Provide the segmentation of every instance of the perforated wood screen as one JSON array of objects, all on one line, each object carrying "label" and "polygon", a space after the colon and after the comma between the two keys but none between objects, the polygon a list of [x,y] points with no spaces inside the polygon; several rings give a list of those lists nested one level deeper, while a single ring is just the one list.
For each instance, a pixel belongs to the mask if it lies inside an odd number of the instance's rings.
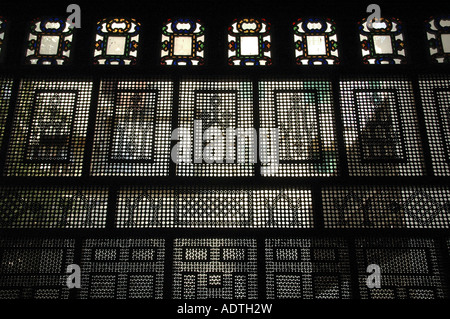
[{"label": "perforated wood screen", "polygon": [[[382,299],[448,301],[450,280],[450,30],[449,4],[432,0],[417,6],[401,1],[379,1],[383,20],[372,28],[368,22],[367,4],[351,1],[217,2],[205,1],[126,1],[119,6],[93,2],[81,8],[81,28],[69,28],[62,1],[26,2],[3,0],[0,5],[0,299],[141,300],[148,307],[146,315],[154,315],[153,309],[162,308],[169,319],[177,312],[173,305],[258,302],[273,304],[273,316],[281,318],[302,312],[301,302],[348,300]],[[74,286],[76,273],[79,265],[80,287]]]}]

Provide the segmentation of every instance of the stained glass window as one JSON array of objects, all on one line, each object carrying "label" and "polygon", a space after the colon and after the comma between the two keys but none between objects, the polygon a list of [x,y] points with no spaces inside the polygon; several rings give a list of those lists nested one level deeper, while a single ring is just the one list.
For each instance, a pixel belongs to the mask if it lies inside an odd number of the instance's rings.
[{"label": "stained glass window", "polygon": [[4,45],[7,22],[6,19],[0,16],[0,58],[2,55]]},{"label": "stained glass window", "polygon": [[272,65],[271,51],[270,23],[263,19],[246,18],[244,19],[235,19],[229,27],[228,30],[228,65]]},{"label": "stained glass window", "polygon": [[378,21],[374,21],[371,27],[366,18],[359,22],[358,21],[363,60],[363,63],[368,64],[402,64],[406,63],[405,45],[403,35],[403,27],[401,21],[395,18],[388,19],[386,18],[382,18]]},{"label": "stained glass window", "polygon": [[161,65],[204,65],[204,55],[205,29],[199,20],[184,19],[180,18],[175,20],[169,19],[163,27],[162,32],[161,55]]},{"label": "stained glass window", "polygon": [[296,63],[300,65],[318,65],[339,64],[338,45],[336,31],[336,26],[334,21],[330,19],[308,18],[310,19],[298,19],[294,24],[294,33],[295,53]]},{"label": "stained glass window", "polygon": [[426,30],[430,54],[434,62],[441,63],[450,63],[450,14],[445,16],[440,16],[435,18],[431,18],[426,21]]},{"label": "stained glass window", "polygon": [[26,64],[53,65],[61,65],[65,64],[69,61],[70,53],[72,45],[74,29],[70,27],[68,23],[64,20],[59,18],[47,18],[43,19],[36,19],[31,23],[26,52]]},{"label": "stained glass window", "polygon": [[141,28],[141,24],[134,19],[116,18],[111,19],[103,19],[97,23],[94,54],[94,64],[115,65],[134,65],[137,61],[137,51],[139,43],[139,39]]}]

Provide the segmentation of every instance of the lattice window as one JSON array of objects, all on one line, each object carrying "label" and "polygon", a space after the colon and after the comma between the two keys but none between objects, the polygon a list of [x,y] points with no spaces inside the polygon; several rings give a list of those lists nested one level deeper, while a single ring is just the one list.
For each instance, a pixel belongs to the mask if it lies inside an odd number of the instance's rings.
[{"label": "lattice window", "polygon": [[266,279],[266,298],[271,299],[350,299],[350,269],[347,243],[341,239],[324,239],[295,238],[291,239],[265,239]]},{"label": "lattice window", "polygon": [[6,30],[7,26],[7,20],[4,18],[0,16],[0,59],[3,55],[4,47]]},{"label": "lattice window", "polygon": [[428,76],[423,76],[419,81],[421,95],[426,124],[426,127],[430,149],[434,174],[440,176],[448,176],[450,173],[450,77]]},{"label": "lattice window", "polygon": [[[265,81],[259,83],[261,129],[267,129],[268,138],[267,159],[261,158],[263,168],[262,175],[269,176],[333,176],[338,174],[338,158],[335,133],[334,116],[331,87],[331,82],[318,80],[316,81]],[[274,158],[273,150],[277,150],[272,136],[276,136],[276,129],[278,129],[278,149],[279,165]]]},{"label": "lattice window", "polygon": [[161,65],[204,65],[205,29],[199,20],[184,19],[180,18],[175,20],[169,19],[165,24],[162,29],[161,54]]},{"label": "lattice window", "polygon": [[[356,253],[358,268],[358,275],[361,299],[444,299],[443,282],[441,271],[442,265],[439,259],[435,241],[431,239],[407,238],[364,238],[356,240]],[[366,270],[369,264],[375,264],[379,266],[381,271],[381,288],[367,288],[367,278],[368,274]]]},{"label": "lattice window", "polygon": [[163,299],[164,266],[165,254],[164,248],[165,244],[164,239],[134,239],[88,239],[83,242],[81,268],[83,272],[81,286],[81,290],[78,297],[82,299]]},{"label": "lattice window", "polygon": [[117,214],[116,225],[120,228],[135,228],[152,227],[174,228],[179,227],[190,228],[313,228],[312,199],[312,192],[307,189],[239,189],[217,188],[210,189],[198,188],[149,188],[129,187],[119,190],[117,201]]},{"label": "lattice window", "polygon": [[92,82],[82,81],[23,80],[20,87],[14,122],[6,161],[5,174],[9,176],[81,176],[83,156],[85,149],[85,143],[92,86]]},{"label": "lattice window", "polygon": [[271,24],[264,19],[245,18],[243,19],[235,19],[229,27],[228,30],[228,65],[272,65],[271,50],[271,36],[270,34]]},{"label": "lattice window", "polygon": [[416,176],[424,174],[424,168],[421,142],[411,83],[403,78],[377,79],[373,78],[365,80],[346,80],[340,82],[341,94],[341,102],[345,141],[350,175],[355,176]]},{"label": "lattice window", "polygon": [[[247,81],[210,81],[204,80],[200,81],[186,80],[180,83],[179,125],[181,138],[179,137],[177,157],[177,175],[184,176],[250,176],[254,174],[253,164],[256,154],[253,144],[256,140],[256,134],[253,128],[253,108],[252,83]],[[234,130],[235,135],[231,132],[227,133],[228,129]]]},{"label": "lattice window", "polygon": [[104,228],[106,224],[106,217],[108,192],[105,188],[83,187],[85,188],[52,187],[2,187],[0,190],[0,228]]},{"label": "lattice window", "polygon": [[426,21],[425,25],[427,36],[430,53],[433,62],[442,63],[450,63],[450,15],[442,16],[432,17]]},{"label": "lattice window", "polygon": [[450,228],[450,188],[444,187],[396,186],[338,186],[322,188],[325,228],[434,228]]},{"label": "lattice window", "polygon": [[74,260],[75,241],[71,239],[44,239],[23,238],[19,239],[0,239],[0,299],[69,299],[69,290],[66,285],[67,279],[66,269],[68,265],[73,264]]},{"label": "lattice window", "polygon": [[173,299],[254,299],[258,298],[257,277],[256,240],[250,239],[175,239],[174,244],[173,277]]},{"label": "lattice window", "polygon": [[168,81],[104,80],[101,84],[99,101],[97,111],[97,119],[91,168],[91,175],[122,175],[145,176],[168,175],[170,159],[170,147],[173,95],[173,83]]},{"label": "lattice window", "polygon": [[361,43],[363,63],[368,64],[406,64],[406,59],[405,46],[403,32],[403,27],[401,21],[395,18],[388,19],[386,18],[381,18],[380,21],[375,21],[370,25],[365,17],[362,21],[358,22],[359,35]]},{"label": "lattice window", "polygon": [[97,23],[94,54],[94,64],[115,65],[134,65],[137,61],[137,55],[139,43],[139,39],[141,30],[141,24],[134,19],[118,18],[113,18],[111,19],[103,19]]},{"label": "lattice window", "polygon": [[66,64],[69,60],[72,46],[74,30],[64,19],[56,18],[45,18],[43,19],[37,19],[33,20],[30,27],[30,31],[27,44],[26,56],[25,60],[27,64],[52,65],[61,65]]},{"label": "lattice window", "polygon": [[293,23],[294,35],[295,53],[296,63],[300,65],[331,65],[340,63],[338,51],[338,44],[336,32],[336,23],[331,19],[310,18],[308,19],[299,19]]},{"label": "lattice window", "polygon": [[0,147],[2,144],[6,121],[8,113],[9,104],[11,96],[11,93],[13,81],[10,79],[0,78]]}]

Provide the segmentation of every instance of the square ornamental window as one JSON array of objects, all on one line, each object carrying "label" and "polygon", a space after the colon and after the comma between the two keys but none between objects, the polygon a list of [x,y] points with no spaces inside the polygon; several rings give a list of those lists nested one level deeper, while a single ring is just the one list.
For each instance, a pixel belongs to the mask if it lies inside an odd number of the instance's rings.
[{"label": "square ornamental window", "polygon": [[228,65],[272,65],[271,52],[271,47],[270,24],[264,19],[245,18],[240,20],[234,20],[228,30]]},{"label": "square ornamental window", "polygon": [[339,64],[338,44],[337,39],[335,22],[330,19],[308,18],[310,19],[298,19],[294,24],[294,39],[296,63],[300,65],[326,65]]},{"label": "square ornamental window", "polygon": [[359,24],[360,42],[362,51],[363,63],[366,64],[406,64],[406,59],[405,46],[403,32],[403,27],[400,20],[393,18],[390,19],[382,18],[378,21],[374,20],[368,22],[366,18],[357,23]]},{"label": "square ornamental window", "polygon": [[7,20],[4,18],[0,16],[0,59],[2,58],[4,49],[5,36],[7,25]]},{"label": "square ornamental window", "polygon": [[94,53],[94,64],[107,65],[135,65],[137,62],[137,57],[141,27],[140,23],[134,19],[116,18],[111,19],[103,19],[97,23]]},{"label": "square ornamental window", "polygon": [[450,15],[445,15],[430,18],[426,21],[425,26],[427,37],[430,54],[433,62],[438,63],[450,63]]},{"label": "square ornamental window", "polygon": [[47,18],[45,19],[37,19],[32,21],[28,38],[25,60],[26,64],[49,65],[62,65],[68,63],[70,56],[70,52],[72,47],[74,28],[70,28],[69,24],[65,20],[58,18]]},{"label": "square ornamental window", "polygon": [[205,39],[204,32],[204,28],[199,20],[183,19],[169,19],[164,25],[162,29],[161,50],[161,65],[204,65],[204,43]]}]

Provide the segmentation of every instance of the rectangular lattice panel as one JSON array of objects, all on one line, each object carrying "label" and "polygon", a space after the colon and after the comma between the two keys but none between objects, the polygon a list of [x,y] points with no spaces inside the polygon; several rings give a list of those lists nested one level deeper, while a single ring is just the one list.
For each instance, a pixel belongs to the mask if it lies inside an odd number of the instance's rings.
[{"label": "rectangular lattice panel", "polygon": [[257,283],[257,275],[256,240],[250,239],[175,239],[174,244],[173,271],[173,299],[254,299],[258,298]]},{"label": "rectangular lattice panel", "polygon": [[177,159],[178,163],[176,170],[178,176],[254,176],[253,164],[256,153],[253,145],[256,140],[253,122],[253,98],[252,83],[247,81],[207,81],[183,80],[180,85],[178,122],[179,126],[179,137]]},{"label": "rectangular lattice panel", "polygon": [[[358,275],[361,298],[364,299],[439,299],[444,298],[444,285],[442,275],[442,266],[438,258],[438,253],[436,249],[434,240],[414,238],[409,239],[405,238],[364,238],[356,240],[356,253],[358,268]],[[366,272],[368,265],[375,264],[380,267],[381,288],[367,288],[367,279],[370,274]]]},{"label": "rectangular lattice panel", "polygon": [[74,253],[75,241],[70,239],[44,239],[0,239],[0,299],[67,299],[69,296],[69,290],[67,287],[67,276],[66,272],[67,266],[73,263],[74,257]]},{"label": "rectangular lattice panel", "polygon": [[426,129],[429,143],[434,174],[438,176],[450,176],[450,77],[424,76],[419,81],[420,90],[421,94],[426,125]]},{"label": "rectangular lattice panel", "polygon": [[[259,82],[259,97],[261,128],[268,130],[266,159],[262,158],[262,169],[267,169],[267,172],[261,171],[264,176],[333,176],[338,174],[338,158],[334,119],[333,99],[330,82],[317,80],[315,81],[267,81]],[[278,129],[278,165],[275,157],[276,141],[276,129]]]},{"label": "rectangular lattice panel", "polygon": [[164,239],[134,239],[88,239],[84,241],[82,251],[82,262],[81,266],[82,274],[81,290],[79,294],[79,298],[86,299],[111,299],[162,299],[163,295],[164,268],[165,252],[165,243]]},{"label": "rectangular lattice panel", "polygon": [[103,80],[101,84],[97,115],[93,155],[91,165],[91,175],[104,176],[116,175],[125,176],[160,176],[169,174],[171,128],[173,100],[173,85],[171,81],[127,80]]},{"label": "rectangular lattice panel", "polygon": [[325,228],[446,228],[450,228],[450,187],[420,186],[336,186],[322,189]]},{"label": "rectangular lattice panel", "polygon": [[411,83],[403,78],[373,78],[364,80],[346,80],[340,82],[342,116],[349,171],[350,176],[419,176],[424,174],[424,163],[420,136],[414,98]]},{"label": "rectangular lattice panel", "polygon": [[350,299],[350,274],[348,250],[348,244],[342,239],[321,238],[321,239],[297,238],[293,239],[266,239],[265,243],[266,273],[266,298],[271,299]]},{"label": "rectangular lattice panel", "polygon": [[106,188],[85,187],[81,188],[69,187],[0,187],[0,228],[104,228],[106,224],[106,220],[108,193]]},{"label": "rectangular lattice panel", "polygon": [[85,149],[87,128],[92,86],[92,81],[40,80],[22,80],[16,108],[14,122],[7,157],[4,175],[13,176],[81,176],[83,156]]},{"label": "rectangular lattice panel", "polygon": [[211,188],[207,189],[195,188],[145,188],[129,187],[118,190],[117,205],[117,214],[116,225],[120,228],[164,227],[215,228],[313,228],[312,197],[311,190],[305,189],[241,189]]},{"label": "rectangular lattice panel", "polygon": [[1,147],[3,140],[4,133],[6,121],[8,113],[10,99],[11,97],[11,93],[13,81],[10,79],[0,78],[0,147]]}]

